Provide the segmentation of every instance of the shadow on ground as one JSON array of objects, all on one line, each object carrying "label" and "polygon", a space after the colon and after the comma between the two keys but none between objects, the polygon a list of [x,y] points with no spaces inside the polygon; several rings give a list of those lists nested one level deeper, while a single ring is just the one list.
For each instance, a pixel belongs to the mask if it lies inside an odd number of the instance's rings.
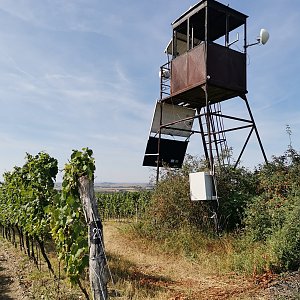
[{"label": "shadow on ground", "polygon": [[10,292],[10,286],[13,281],[11,277],[6,275],[5,276],[6,269],[1,266],[4,261],[6,261],[6,259],[2,257],[0,257],[0,300],[12,300],[14,299],[7,294]]},{"label": "shadow on ground", "polygon": [[[161,292],[168,289],[168,286],[174,282],[171,279],[166,277],[146,274],[140,269],[132,262],[128,260],[119,257],[118,255],[108,254],[108,259],[112,274],[113,274],[113,280],[115,284],[121,283],[125,281],[130,282],[134,287],[149,293],[154,297],[156,293]],[[111,296],[113,296],[113,291]]]}]

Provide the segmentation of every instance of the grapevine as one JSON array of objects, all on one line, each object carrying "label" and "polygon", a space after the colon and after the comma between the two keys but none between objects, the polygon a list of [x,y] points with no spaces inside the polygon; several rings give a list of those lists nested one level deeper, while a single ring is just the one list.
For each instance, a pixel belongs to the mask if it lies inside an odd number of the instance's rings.
[{"label": "grapevine", "polygon": [[49,211],[51,222],[51,233],[56,246],[59,258],[64,261],[66,272],[70,279],[71,283],[75,284],[79,284],[83,291],[87,296],[86,292],[82,287],[80,283],[80,279],[84,274],[85,269],[88,267],[88,239],[86,230],[86,226],[83,209],[79,198],[78,185],[78,179],[82,176],[87,176],[91,179],[93,179],[95,167],[94,157],[92,159],[92,150],[83,147],[82,151],[74,150],[71,156],[71,160],[65,166],[63,179],[61,196],[54,201],[53,208]]},{"label": "grapevine", "polygon": [[[22,167],[15,167],[11,172],[7,172],[3,175],[4,181],[0,183],[0,224],[3,236],[10,240],[17,246],[16,236],[18,236],[20,248],[24,251],[37,263],[34,247],[38,245],[42,253],[50,271],[55,274],[45,250],[44,244],[51,237],[56,247],[58,259],[62,261],[66,272],[72,284],[77,284],[88,299],[88,294],[80,282],[84,276],[89,263],[89,251],[87,227],[84,211],[79,196],[79,182],[83,177],[93,181],[94,179],[95,163],[92,150],[83,147],[82,151],[73,150],[70,161],[65,165],[61,193],[54,189],[54,181],[58,171],[57,160],[51,157],[47,153],[41,152],[36,155],[26,154],[25,163]],[[150,192],[127,192],[129,193],[98,194],[98,204],[103,218],[137,218],[142,215],[149,202]]]},{"label": "grapevine", "polygon": [[107,220],[111,219],[124,220],[129,220],[135,218],[136,220],[141,218],[145,212],[150,202],[152,191],[137,191],[131,192],[100,193],[99,191],[96,195],[98,200],[98,203],[102,219]]},{"label": "grapevine", "polygon": [[47,153],[41,152],[34,156],[27,153],[25,157],[26,161],[23,167],[16,167],[10,172],[4,174],[4,181],[1,185],[0,190],[0,208],[1,206],[0,222],[4,228],[7,237],[9,237],[11,231],[13,234],[13,243],[15,243],[15,229],[18,231],[20,240],[20,247],[23,248],[26,246],[26,253],[36,261],[33,244],[35,240],[39,245],[42,253],[52,273],[54,273],[44,248],[44,240],[49,230],[49,224],[47,210],[51,204],[56,195],[54,188],[54,180],[58,171],[57,160],[51,157]]}]

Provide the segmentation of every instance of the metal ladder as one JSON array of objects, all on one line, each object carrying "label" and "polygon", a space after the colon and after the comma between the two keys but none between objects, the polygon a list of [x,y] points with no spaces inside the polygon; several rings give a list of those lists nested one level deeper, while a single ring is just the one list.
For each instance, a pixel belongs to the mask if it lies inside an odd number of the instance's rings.
[{"label": "metal ladder", "polygon": [[[213,156],[214,161],[217,160],[220,165],[223,166],[230,165],[230,149],[228,146],[225,133],[224,126],[221,109],[221,103],[210,104],[208,107],[203,107],[200,112],[199,122],[202,138],[204,149],[208,157],[210,152]],[[210,126],[208,126],[208,121],[209,123]]]},{"label": "metal ladder", "polygon": [[160,100],[166,97],[170,96],[170,90],[171,86],[170,85],[171,75],[170,62],[167,62],[167,63],[161,66],[160,69]]}]

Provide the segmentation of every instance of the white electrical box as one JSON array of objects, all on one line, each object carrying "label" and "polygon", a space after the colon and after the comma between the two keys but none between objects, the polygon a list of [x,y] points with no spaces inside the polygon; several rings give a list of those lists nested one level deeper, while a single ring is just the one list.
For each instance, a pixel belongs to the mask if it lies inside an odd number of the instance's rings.
[{"label": "white electrical box", "polygon": [[190,173],[189,175],[190,187],[190,196],[192,201],[218,200],[217,199],[216,192],[213,175],[212,175],[208,172],[198,172],[194,173]]}]

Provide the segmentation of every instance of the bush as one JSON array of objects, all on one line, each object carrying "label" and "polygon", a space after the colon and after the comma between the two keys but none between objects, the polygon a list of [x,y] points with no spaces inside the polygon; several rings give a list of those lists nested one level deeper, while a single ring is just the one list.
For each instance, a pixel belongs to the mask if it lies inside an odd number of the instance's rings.
[{"label": "bush", "polygon": [[281,227],[277,231],[273,231],[268,240],[267,239],[267,243],[272,251],[273,255],[271,261],[272,268],[275,270],[297,270],[300,266],[300,198],[296,197],[293,202],[291,198],[290,204],[287,208],[285,212],[285,219]]},{"label": "bush", "polygon": [[[219,199],[218,215],[221,225],[221,230],[235,233],[236,244],[232,253],[232,269],[241,270],[248,273],[252,271],[255,274],[270,270],[277,271],[300,268],[300,155],[294,150],[290,148],[281,156],[272,158],[268,165],[261,165],[253,172],[241,167],[225,167],[216,169],[217,187]],[[167,170],[161,175],[161,179],[154,192],[147,210],[147,218],[136,226],[137,232],[143,236],[162,241],[166,245],[171,238],[175,245],[179,242],[181,249],[189,249],[191,232],[205,234],[210,237],[214,232],[214,226],[212,216],[212,201],[190,201],[188,173],[207,170],[204,160],[200,160],[189,156],[181,170]]]},{"label": "bush", "polygon": [[289,148],[282,156],[277,157],[273,157],[272,161],[266,166],[261,166],[258,172],[258,186],[259,196],[252,199],[245,210],[245,216],[244,220],[246,236],[254,242],[260,241],[266,245],[270,252],[269,263],[271,268],[276,271],[300,268],[300,188],[299,184],[300,180],[300,163],[299,154],[293,149]]},{"label": "bush", "polygon": [[222,230],[231,231],[235,229],[241,229],[242,221],[244,217],[244,212],[248,202],[256,195],[257,179],[256,174],[250,171],[243,167],[234,168],[231,166],[225,166],[227,167],[217,168],[216,172],[217,182],[217,187],[219,199],[219,207],[218,212],[219,222]]},{"label": "bush", "polygon": [[207,170],[205,161],[195,157],[187,156],[182,169],[168,169],[161,174],[159,182],[152,196],[150,204],[147,213],[147,217],[143,224],[139,224],[139,230],[145,234],[157,238],[168,235],[170,231],[178,230],[183,227],[192,227],[196,229],[210,234],[215,232],[215,225],[212,217],[216,208],[221,225],[221,229],[229,231],[235,229],[241,225],[247,201],[255,194],[256,180],[256,176],[246,169],[241,167],[235,168],[229,166],[221,169],[217,168],[216,173],[218,194],[220,195],[219,203],[219,208],[216,207],[218,203],[215,201],[190,201],[189,178],[189,173],[194,172]]},{"label": "bush", "polygon": [[184,165],[181,169],[169,169],[167,168],[161,171],[160,179],[152,195],[151,200],[146,212],[145,218],[140,222],[136,228],[141,235],[157,239],[164,239],[171,235],[170,234],[179,229],[191,227],[204,230],[208,230],[211,226],[210,214],[207,203],[201,202],[190,201],[189,180],[189,173],[205,169],[205,164],[203,160],[187,155]]},{"label": "bush", "polygon": [[257,196],[252,199],[248,205],[245,211],[246,216],[244,219],[245,231],[250,238],[254,241],[264,241],[275,231],[281,228],[284,222],[286,216],[285,212],[286,208],[286,202],[282,203],[282,198],[278,197],[271,199],[267,199],[262,196]]}]

